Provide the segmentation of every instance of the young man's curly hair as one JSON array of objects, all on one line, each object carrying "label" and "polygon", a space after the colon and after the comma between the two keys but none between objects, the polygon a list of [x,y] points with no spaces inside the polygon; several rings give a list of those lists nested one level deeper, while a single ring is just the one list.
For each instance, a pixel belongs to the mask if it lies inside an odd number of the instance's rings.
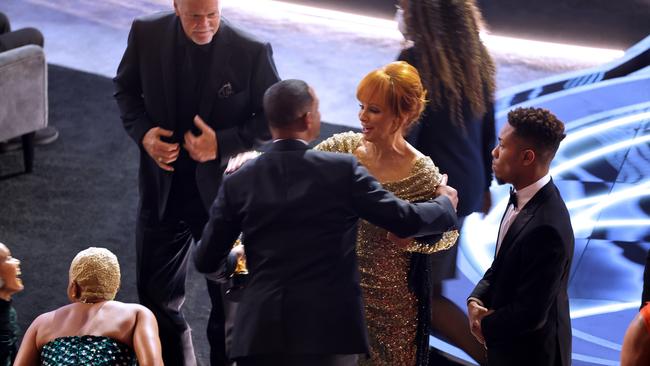
[{"label": "young man's curly hair", "polygon": [[557,117],[548,110],[540,108],[518,108],[508,112],[508,122],[514,129],[515,135],[531,144],[535,151],[545,159],[552,159],[559,146],[560,142],[565,138],[564,125]]}]

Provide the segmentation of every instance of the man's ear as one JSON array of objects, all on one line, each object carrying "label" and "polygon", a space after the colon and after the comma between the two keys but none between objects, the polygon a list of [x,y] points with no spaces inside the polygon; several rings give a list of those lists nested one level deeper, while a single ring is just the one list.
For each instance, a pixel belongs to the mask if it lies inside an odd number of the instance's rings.
[{"label": "man's ear", "polygon": [[180,17],[180,13],[179,6],[177,2],[177,0],[174,0],[173,3],[175,14]]},{"label": "man's ear", "polygon": [[80,288],[76,282],[74,281],[69,281],[69,283],[67,291],[68,297],[70,301],[74,302],[78,301],[81,294]]},{"label": "man's ear", "polygon": [[536,156],[535,152],[531,149],[527,149],[522,152],[523,156],[523,162],[524,166],[529,166],[535,163],[537,157]]},{"label": "man's ear", "polygon": [[312,126],[314,122],[314,117],[312,113],[310,112],[306,112],[300,119],[300,123],[298,126],[300,131],[305,131],[309,130]]}]

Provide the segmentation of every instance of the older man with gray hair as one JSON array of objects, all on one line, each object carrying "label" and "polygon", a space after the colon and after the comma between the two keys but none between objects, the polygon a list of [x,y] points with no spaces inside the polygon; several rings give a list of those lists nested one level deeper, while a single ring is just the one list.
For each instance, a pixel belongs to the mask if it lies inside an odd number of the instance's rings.
[{"label": "older man with gray hair", "polygon": [[[125,52],[114,79],[115,94],[124,128],[140,149],[140,200],[136,231],[137,285],[140,302],[150,308],[158,319],[165,363],[171,365],[196,365],[190,330],[181,310],[185,297],[185,283],[191,241],[198,240],[208,217],[207,209],[215,198],[223,172],[229,157],[252,148],[269,136],[262,106],[262,97],[265,90],[279,79],[273,60],[270,44],[259,41],[235,27],[222,17],[219,0],[174,0],[174,13],[161,13],[137,19],[133,23]],[[222,302],[222,288],[209,277],[207,283],[212,305],[207,334],[211,349],[212,366],[227,364],[224,317],[229,304]]]}]

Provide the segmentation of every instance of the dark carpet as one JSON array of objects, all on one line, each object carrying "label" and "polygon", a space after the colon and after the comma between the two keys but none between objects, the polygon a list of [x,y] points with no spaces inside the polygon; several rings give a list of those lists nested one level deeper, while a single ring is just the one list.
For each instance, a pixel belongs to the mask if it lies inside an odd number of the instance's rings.
[{"label": "dark carpet", "polygon": [[[122,269],[122,286],[116,300],[128,302],[137,302],[135,283],[135,248],[134,239],[135,221],[138,198],[137,185],[138,149],[123,130],[112,94],[113,86],[108,78],[51,65],[49,69],[49,123],[59,129],[60,137],[53,144],[36,147],[33,173],[17,175],[0,181],[0,241],[8,245],[16,258],[20,259],[25,291],[14,296],[14,303],[23,333],[37,315],[67,304],[66,290],[69,264],[76,253],[90,246],[100,246],[108,248],[118,256]],[[191,269],[189,278],[185,314],[194,331],[195,349],[199,360],[207,365],[208,347],[204,334],[209,312],[209,302],[203,278]],[[11,176],[23,170],[21,151],[0,154],[0,177]],[[321,136],[326,137],[349,128],[323,123]]]}]

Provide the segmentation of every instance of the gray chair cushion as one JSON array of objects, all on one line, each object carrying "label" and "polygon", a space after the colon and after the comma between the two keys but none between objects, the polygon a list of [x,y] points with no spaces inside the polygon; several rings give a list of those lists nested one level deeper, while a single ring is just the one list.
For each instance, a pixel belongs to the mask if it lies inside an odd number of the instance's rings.
[{"label": "gray chair cushion", "polygon": [[47,86],[47,71],[44,52],[40,46],[28,45],[0,53],[0,141],[2,141],[47,127],[48,119]]}]

